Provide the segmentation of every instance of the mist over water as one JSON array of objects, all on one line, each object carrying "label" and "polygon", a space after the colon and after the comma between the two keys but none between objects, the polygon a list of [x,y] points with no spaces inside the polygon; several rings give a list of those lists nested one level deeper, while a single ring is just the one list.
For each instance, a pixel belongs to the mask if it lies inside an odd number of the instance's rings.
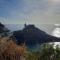
[{"label": "mist over water", "polygon": [[23,29],[24,25],[22,24],[5,24],[5,25],[9,30],[14,31]]},{"label": "mist over water", "polygon": [[[53,30],[57,27],[53,24],[36,24],[35,26],[40,29],[44,31],[49,34],[52,34]],[[24,24],[5,24],[5,25],[9,30],[13,31],[20,30],[24,28]]]}]

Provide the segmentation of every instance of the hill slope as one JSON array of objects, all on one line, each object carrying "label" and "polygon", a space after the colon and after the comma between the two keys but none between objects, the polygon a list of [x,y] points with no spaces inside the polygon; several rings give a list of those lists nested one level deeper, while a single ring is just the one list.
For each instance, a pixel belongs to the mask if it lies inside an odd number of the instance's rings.
[{"label": "hill slope", "polygon": [[19,44],[25,42],[28,47],[37,46],[35,45],[43,43],[48,42],[56,42],[60,41],[60,38],[57,38],[53,36],[49,35],[45,32],[39,29],[33,25],[28,25],[24,27],[23,30],[16,31],[14,32],[14,36],[15,36],[17,40],[17,44]]}]

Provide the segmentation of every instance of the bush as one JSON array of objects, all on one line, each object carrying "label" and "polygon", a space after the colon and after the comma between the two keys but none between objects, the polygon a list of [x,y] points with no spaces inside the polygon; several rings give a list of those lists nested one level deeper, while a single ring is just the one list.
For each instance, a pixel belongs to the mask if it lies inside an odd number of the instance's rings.
[{"label": "bush", "polygon": [[10,38],[4,37],[6,38],[1,38],[0,41],[0,60],[18,60],[25,59],[26,51],[26,49],[24,45],[18,46],[19,45],[15,45],[17,44],[13,42],[13,40],[8,39]]}]

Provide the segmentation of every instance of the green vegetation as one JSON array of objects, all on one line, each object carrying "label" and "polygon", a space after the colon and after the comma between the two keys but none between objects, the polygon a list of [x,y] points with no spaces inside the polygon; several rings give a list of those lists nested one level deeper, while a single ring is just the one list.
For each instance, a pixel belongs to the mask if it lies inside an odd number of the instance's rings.
[{"label": "green vegetation", "polygon": [[42,44],[38,50],[36,51],[28,50],[30,49],[26,48],[25,43],[20,45],[18,45],[11,39],[7,37],[2,37],[4,38],[0,38],[0,60],[60,60],[60,47],[57,45],[54,49],[54,44],[50,44],[46,43],[47,44]]},{"label": "green vegetation", "polygon": [[43,44],[39,50],[40,51],[34,52],[30,52],[28,55],[27,60],[60,60],[60,49],[58,45],[57,44],[56,48],[54,48],[54,44]]}]

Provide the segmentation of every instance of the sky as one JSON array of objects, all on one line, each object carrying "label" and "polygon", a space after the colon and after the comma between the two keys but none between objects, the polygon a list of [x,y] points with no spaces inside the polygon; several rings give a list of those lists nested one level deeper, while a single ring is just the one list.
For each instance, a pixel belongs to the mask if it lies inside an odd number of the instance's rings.
[{"label": "sky", "polygon": [[28,24],[60,24],[60,0],[0,0],[0,22],[1,22],[5,24],[24,24],[26,22]]}]

